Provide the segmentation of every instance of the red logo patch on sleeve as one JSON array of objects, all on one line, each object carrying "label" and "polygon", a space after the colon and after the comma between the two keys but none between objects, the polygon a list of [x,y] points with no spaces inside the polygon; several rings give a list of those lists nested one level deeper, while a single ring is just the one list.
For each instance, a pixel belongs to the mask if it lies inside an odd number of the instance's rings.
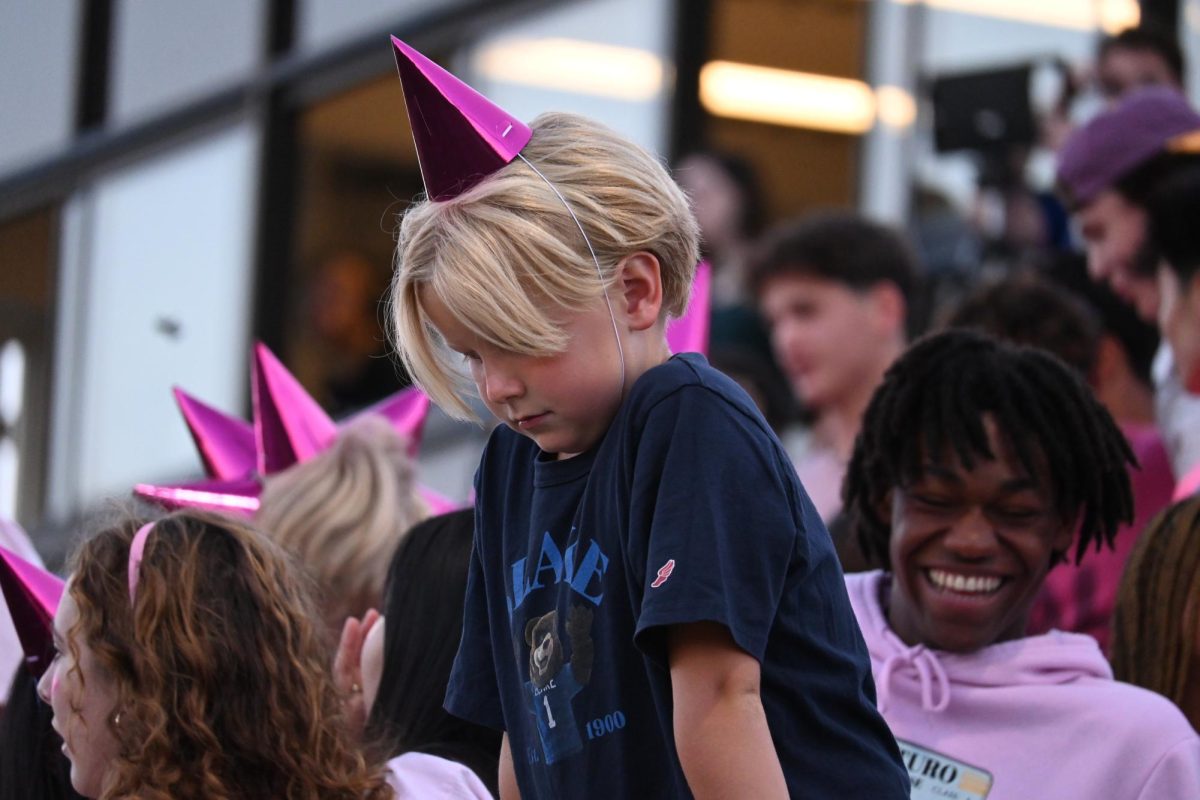
[{"label": "red logo patch on sleeve", "polygon": [[656,579],[651,583],[651,588],[657,588],[663,585],[673,572],[675,565],[675,559],[670,559],[658,570]]}]

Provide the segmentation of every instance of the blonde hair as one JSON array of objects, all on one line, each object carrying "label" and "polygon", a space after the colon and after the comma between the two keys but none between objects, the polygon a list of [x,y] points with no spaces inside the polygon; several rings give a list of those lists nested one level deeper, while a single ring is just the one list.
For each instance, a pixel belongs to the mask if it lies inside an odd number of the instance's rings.
[{"label": "blonde hair", "polygon": [[266,478],[256,522],[273,539],[296,556],[319,586],[326,620],[331,631],[336,631],[349,615],[359,616],[381,602],[388,564],[403,532],[428,515],[428,508],[417,492],[414,463],[407,451],[407,442],[381,417],[367,416],[344,429],[330,449],[313,459]]},{"label": "blonde hair", "polygon": [[[421,304],[420,289],[427,285],[455,318],[484,340],[510,352],[544,357],[565,351],[569,338],[552,315],[555,310],[581,310],[612,286],[620,260],[640,250],[654,254],[660,263],[665,316],[680,316],[686,309],[699,251],[699,231],[685,195],[655,156],[600,124],[575,114],[547,113],[532,121],[533,136],[521,153],[547,180],[518,158],[461,195],[444,201],[422,200],[407,211],[400,226],[391,296],[395,344],[409,372],[434,401],[454,417],[469,418],[473,415],[462,398],[461,362],[444,344]],[[596,264],[571,212],[587,234],[604,278],[602,286]]]}]

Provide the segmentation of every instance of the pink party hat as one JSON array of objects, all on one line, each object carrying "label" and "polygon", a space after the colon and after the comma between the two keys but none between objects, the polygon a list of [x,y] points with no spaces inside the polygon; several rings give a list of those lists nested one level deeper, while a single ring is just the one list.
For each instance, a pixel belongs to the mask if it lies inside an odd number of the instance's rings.
[{"label": "pink party hat", "polygon": [[[175,484],[136,484],[134,494],[170,509],[194,507],[251,516],[259,509],[263,475],[273,474],[322,452],[335,441],[339,428],[270,350],[260,343],[256,345],[252,367],[255,420],[253,426],[219,412],[176,389],[189,403],[179,403],[212,479]],[[383,416],[409,443],[409,454],[416,458],[424,424],[431,406],[428,396],[416,387],[405,389],[354,415],[342,425],[348,425],[366,415]],[[237,473],[214,477],[201,443],[218,438],[239,438],[239,426],[250,431],[251,453],[221,462],[241,468]],[[452,510],[461,506],[421,485],[417,491],[434,512]],[[204,419],[207,425],[199,431],[193,420]],[[237,452],[231,446],[221,452]]]},{"label": "pink party hat", "polygon": [[697,266],[688,309],[683,316],[670,322],[665,333],[672,353],[695,352],[707,354],[708,349],[711,306],[711,266],[707,261],[701,261]]},{"label": "pink party hat", "polygon": [[427,194],[432,200],[445,200],[457,196],[514,159],[532,136],[531,129],[410,46],[393,36],[392,41],[422,175]]},{"label": "pink party hat", "polygon": [[260,480],[252,476],[226,480],[219,479],[176,484],[157,485],[153,484],[136,484],[133,490],[135,494],[170,510],[185,508],[198,508],[242,516],[253,516],[259,508],[262,488]]},{"label": "pink party hat", "polygon": [[255,469],[257,462],[254,428],[248,423],[225,414],[189,395],[177,386],[173,392],[209,476],[213,478],[229,480],[245,476]]},{"label": "pink party hat", "polygon": [[60,578],[0,547],[0,585],[25,655],[26,666],[36,676],[41,677],[53,658],[53,621],[65,584]]},{"label": "pink party hat", "polygon": [[409,455],[415,458],[418,452],[425,422],[431,405],[430,399],[420,388],[413,387],[394,394],[375,404],[358,414],[354,418],[373,414],[387,419],[397,431],[407,438]]},{"label": "pink party hat", "polygon": [[337,436],[337,426],[299,382],[262,343],[257,343],[254,352],[253,379],[254,431],[258,448],[258,470],[261,475],[271,474],[308,459],[327,448]]}]

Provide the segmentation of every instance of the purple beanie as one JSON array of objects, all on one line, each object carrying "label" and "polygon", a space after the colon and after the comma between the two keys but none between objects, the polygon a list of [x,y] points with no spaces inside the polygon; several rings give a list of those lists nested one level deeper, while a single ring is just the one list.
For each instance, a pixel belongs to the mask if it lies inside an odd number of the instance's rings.
[{"label": "purple beanie", "polygon": [[1072,207],[1084,205],[1155,155],[1167,149],[1173,139],[1200,131],[1200,116],[1177,89],[1159,86],[1140,89],[1126,96],[1117,106],[1098,115],[1068,138],[1059,154],[1058,181]]}]

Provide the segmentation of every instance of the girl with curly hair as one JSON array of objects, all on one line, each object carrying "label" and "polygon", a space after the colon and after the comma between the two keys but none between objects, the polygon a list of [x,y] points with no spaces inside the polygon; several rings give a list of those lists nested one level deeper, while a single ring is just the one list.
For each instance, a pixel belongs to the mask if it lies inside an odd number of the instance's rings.
[{"label": "girl with curly hair", "polygon": [[82,544],[70,560],[70,578],[53,624],[57,656],[39,684],[39,693],[53,708],[53,726],[63,737],[73,785],[84,796],[103,800],[188,798],[320,800],[385,800],[392,796],[377,765],[368,764],[353,745],[324,660],[316,614],[303,581],[285,555],[265,537],[235,520],[188,510],[145,525],[129,520],[105,529]]}]

